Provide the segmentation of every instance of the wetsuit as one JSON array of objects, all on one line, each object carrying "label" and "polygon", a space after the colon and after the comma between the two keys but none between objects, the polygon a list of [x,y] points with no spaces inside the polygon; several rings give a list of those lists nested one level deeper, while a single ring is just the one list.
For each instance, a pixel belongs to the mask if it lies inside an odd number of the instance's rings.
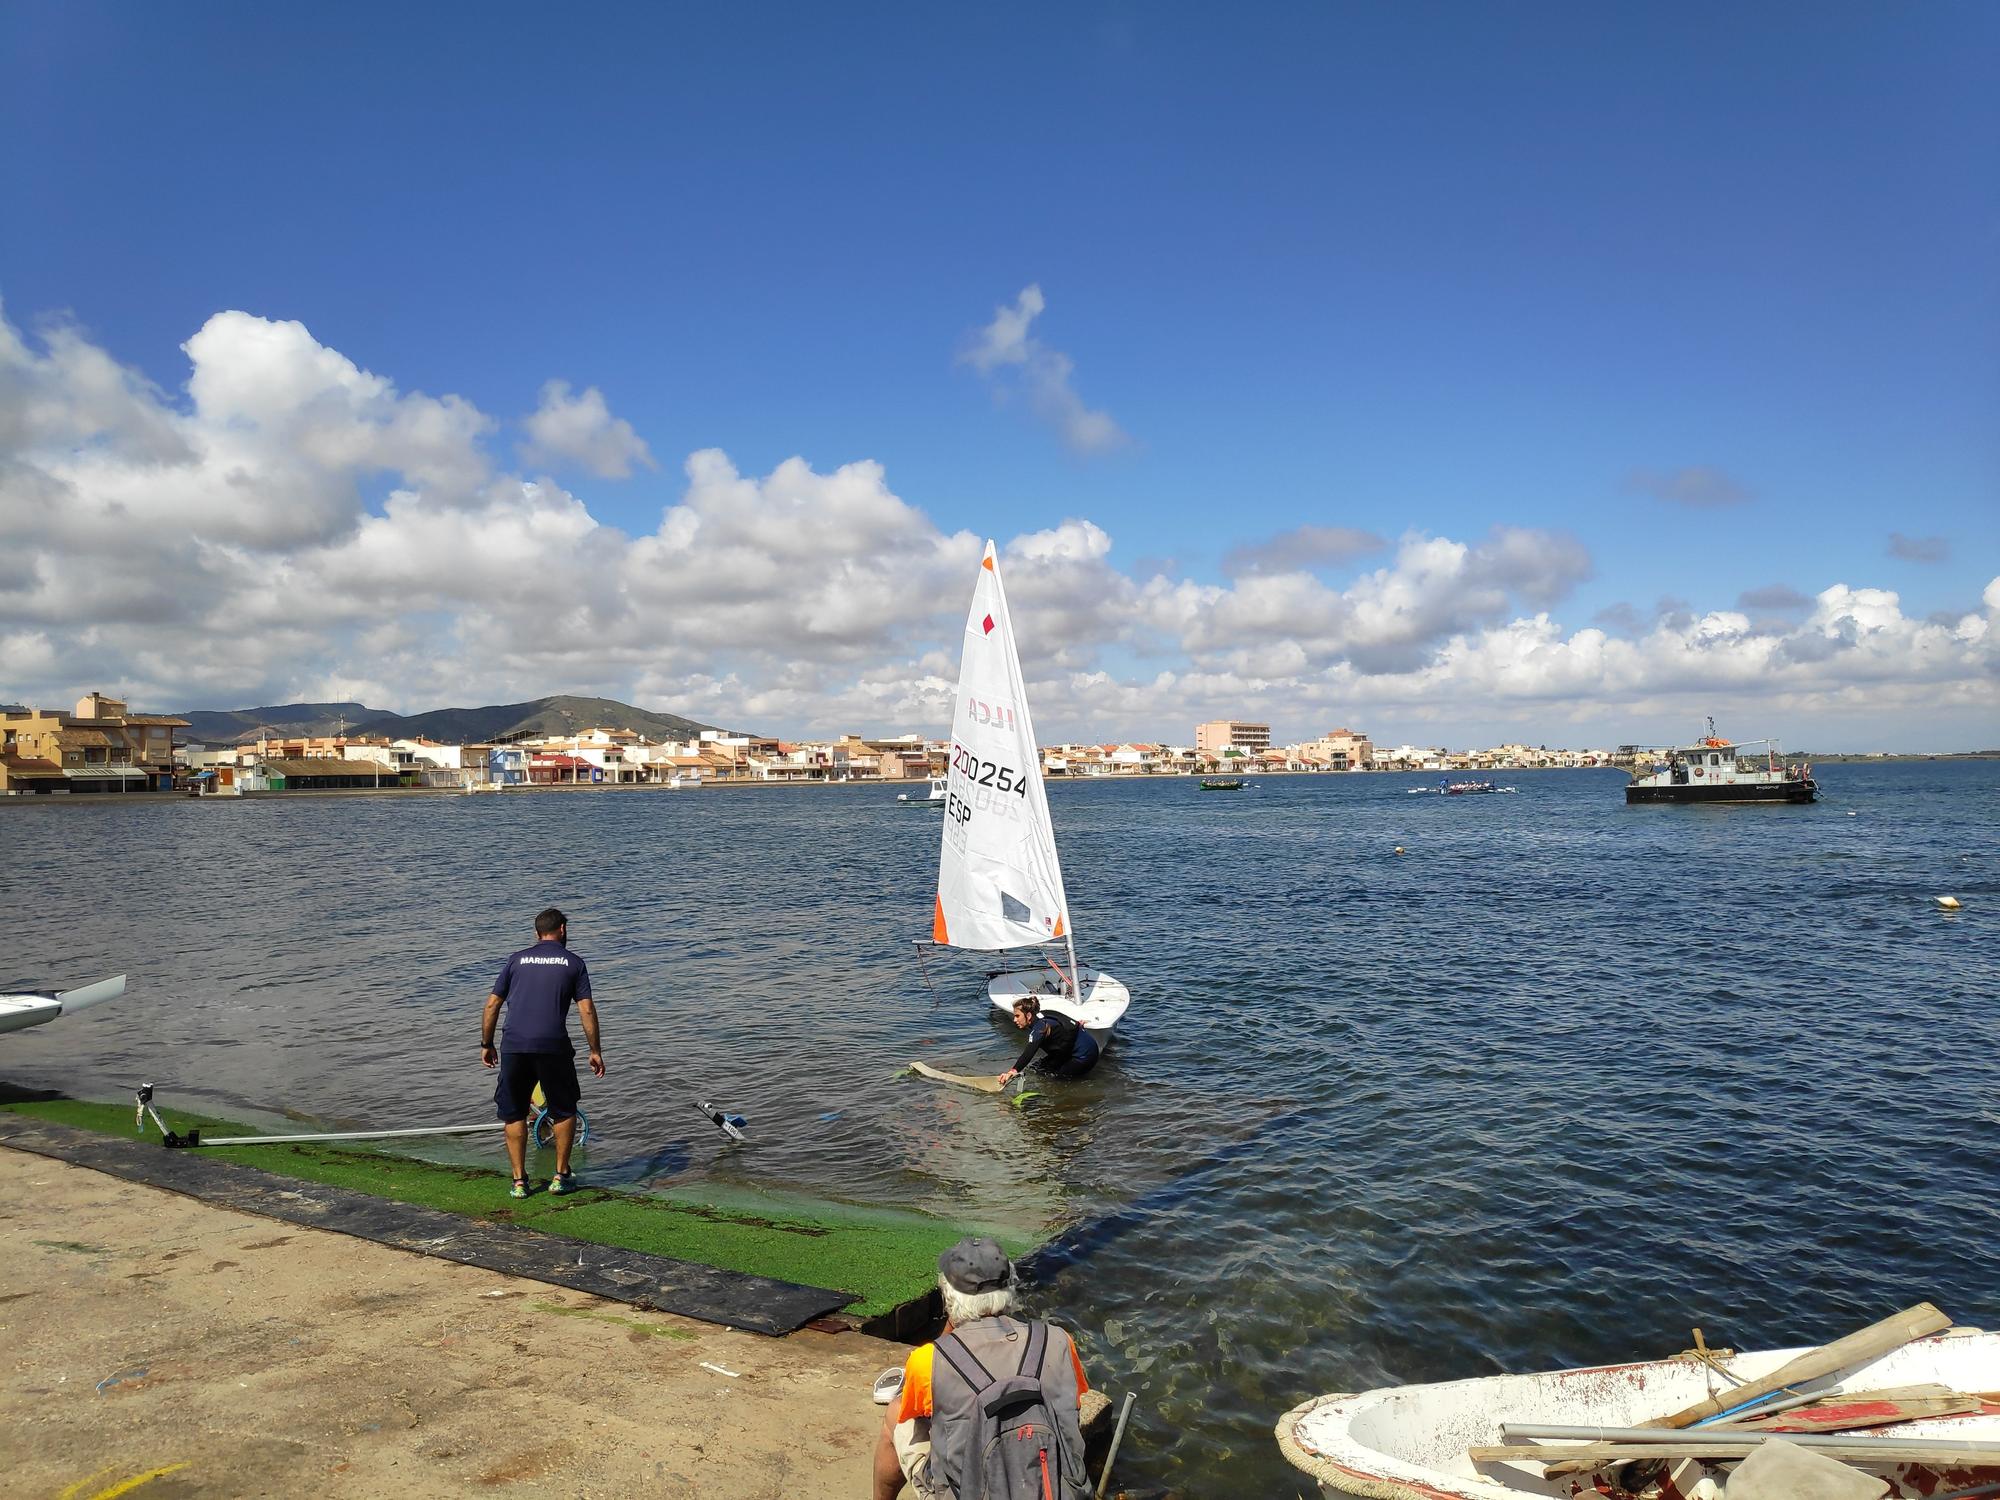
[{"label": "wetsuit", "polygon": [[1069,1018],[1052,1012],[1045,1012],[1035,1019],[1028,1029],[1028,1043],[1015,1065],[1015,1071],[1024,1072],[1040,1052],[1042,1071],[1061,1077],[1080,1077],[1089,1072],[1099,1059],[1099,1046],[1085,1029]]}]

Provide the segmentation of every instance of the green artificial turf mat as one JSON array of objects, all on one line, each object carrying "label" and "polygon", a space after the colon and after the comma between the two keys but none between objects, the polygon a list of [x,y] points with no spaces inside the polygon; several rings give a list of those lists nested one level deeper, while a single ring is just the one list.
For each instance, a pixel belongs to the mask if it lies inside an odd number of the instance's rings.
[{"label": "green artificial turf mat", "polygon": [[[937,1256],[965,1233],[993,1231],[953,1224],[911,1211],[825,1201],[794,1193],[774,1193],[732,1184],[701,1185],[664,1194],[637,1194],[585,1186],[572,1195],[509,1199],[505,1168],[435,1164],[361,1144],[314,1143],[294,1146],[203,1147],[201,1153],[296,1178],[486,1220],[509,1222],[577,1239],[856,1294],[848,1313],[873,1317],[926,1294],[935,1285]],[[63,1099],[0,1103],[0,1110],[83,1129],[133,1137],[131,1106]],[[197,1128],[205,1135],[278,1133],[309,1128],[290,1124],[273,1130],[177,1109],[163,1115],[175,1131]],[[995,1234],[1012,1255],[1031,1248],[1016,1235]],[[158,1133],[148,1120],[145,1139],[157,1143]]]}]

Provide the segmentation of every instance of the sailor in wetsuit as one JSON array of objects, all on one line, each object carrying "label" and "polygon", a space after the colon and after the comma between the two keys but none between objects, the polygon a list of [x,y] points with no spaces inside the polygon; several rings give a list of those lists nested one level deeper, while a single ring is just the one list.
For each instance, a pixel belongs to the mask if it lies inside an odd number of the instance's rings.
[{"label": "sailor in wetsuit", "polygon": [[1012,1012],[1015,1024],[1029,1033],[1028,1044],[1012,1069],[1000,1075],[997,1080],[1004,1085],[1028,1068],[1039,1051],[1043,1071],[1059,1077],[1076,1078],[1088,1073],[1099,1059],[1099,1047],[1094,1038],[1074,1020],[1054,1012],[1043,1016],[1037,997],[1027,996],[1015,1002]]}]

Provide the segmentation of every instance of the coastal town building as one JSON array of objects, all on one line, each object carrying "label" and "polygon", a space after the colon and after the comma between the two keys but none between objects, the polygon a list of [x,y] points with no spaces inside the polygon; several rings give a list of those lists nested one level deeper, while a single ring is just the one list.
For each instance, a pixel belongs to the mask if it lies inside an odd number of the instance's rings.
[{"label": "coastal town building", "polygon": [[115,793],[170,789],[175,769],[173,730],[187,726],[186,720],[169,716],[132,713],[126,703],[93,691],[78,702],[73,713],[25,708],[0,712],[0,794]]},{"label": "coastal town building", "polygon": [[603,768],[580,756],[557,751],[530,754],[527,763],[528,783],[537,785],[598,783],[603,780]]},{"label": "coastal town building", "polygon": [[1196,750],[1220,755],[1232,749],[1248,754],[1259,754],[1272,748],[1270,724],[1240,721],[1218,720],[1199,724],[1196,728]]},{"label": "coastal town building", "polygon": [[381,765],[397,769],[416,769],[417,759],[413,752],[406,748],[400,749],[386,739],[354,739],[346,741],[333,755],[324,758],[336,758]]},{"label": "coastal town building", "polygon": [[290,757],[259,757],[253,769],[262,777],[268,790],[322,790],[376,788],[401,784],[397,768],[385,761],[341,756],[312,756]]},{"label": "coastal town building", "polygon": [[252,751],[262,757],[316,758],[343,757],[349,744],[387,747],[387,738],[353,737],[342,735],[307,736],[303,735],[273,735],[260,731],[255,738],[239,742],[238,751]]},{"label": "coastal town building", "polygon": [[1375,763],[1375,749],[1366,735],[1346,727],[1329,731],[1316,740],[1290,747],[1292,758],[1300,769],[1354,770],[1371,769]]},{"label": "coastal town building", "polygon": [[487,751],[485,781],[502,785],[521,785],[527,783],[530,753],[523,747],[516,745],[495,745]]}]

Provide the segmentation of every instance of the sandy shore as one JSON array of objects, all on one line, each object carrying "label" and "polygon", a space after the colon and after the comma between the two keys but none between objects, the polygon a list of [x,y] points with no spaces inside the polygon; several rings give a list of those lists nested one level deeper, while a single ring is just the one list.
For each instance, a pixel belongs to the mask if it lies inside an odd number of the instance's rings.
[{"label": "sandy shore", "polygon": [[96,1497],[132,1480],[139,1500],[194,1496],[646,1495],[788,1500],[865,1495],[880,1412],[867,1395],[873,1377],[907,1351],[859,1334],[804,1331],[779,1340],[741,1333],[197,1202],[44,1158],[0,1148],[0,1344],[5,1350],[0,1405],[11,1495]]}]

